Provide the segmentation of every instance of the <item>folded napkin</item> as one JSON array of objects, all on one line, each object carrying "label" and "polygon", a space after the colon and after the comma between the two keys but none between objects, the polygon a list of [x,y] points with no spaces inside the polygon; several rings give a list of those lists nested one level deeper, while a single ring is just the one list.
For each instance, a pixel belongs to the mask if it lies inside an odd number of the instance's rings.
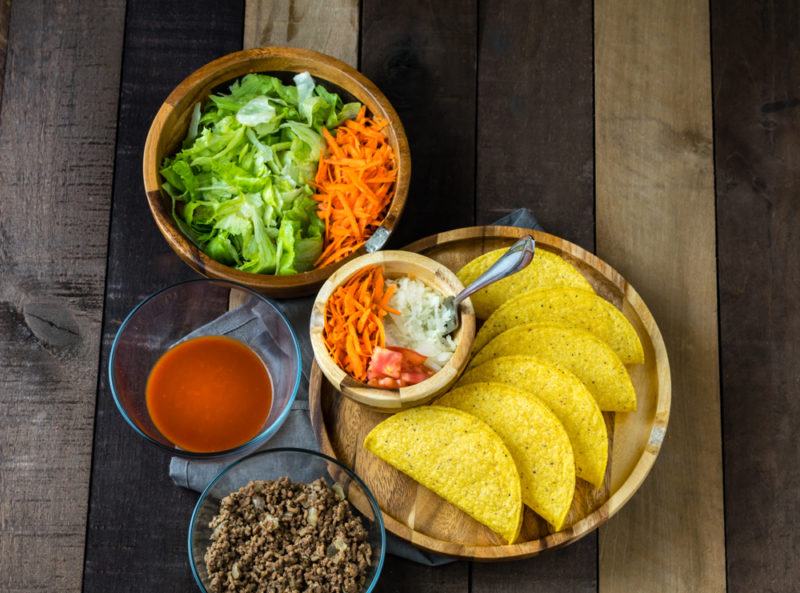
[{"label": "folded napkin", "polygon": [[[320,449],[310,422],[308,399],[308,389],[311,364],[314,358],[308,330],[310,313],[314,297],[277,301],[276,306],[283,311],[298,335],[302,357],[302,379],[297,397],[283,426],[262,448],[296,447],[316,450]],[[232,336],[248,344],[253,336],[265,332],[257,306],[251,307],[240,307],[222,315],[215,320],[189,334],[186,338],[209,334]],[[235,460],[231,458],[224,460],[191,460],[173,456],[169,466],[169,476],[176,485],[201,492],[216,475],[228,464]],[[426,565],[435,566],[450,563],[453,559],[420,550],[391,534],[387,534],[387,552]],[[542,229],[531,211],[523,208],[512,211],[496,221],[495,225]]]}]

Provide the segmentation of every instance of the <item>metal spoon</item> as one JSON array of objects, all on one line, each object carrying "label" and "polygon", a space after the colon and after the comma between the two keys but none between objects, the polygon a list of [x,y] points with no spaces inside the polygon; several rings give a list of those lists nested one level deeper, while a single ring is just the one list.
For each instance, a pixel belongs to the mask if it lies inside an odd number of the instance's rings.
[{"label": "metal spoon", "polygon": [[510,275],[520,271],[528,265],[533,259],[535,250],[535,240],[528,234],[516,242],[488,269],[464,289],[454,297],[447,297],[442,304],[453,313],[445,329],[445,335],[452,333],[459,327],[460,319],[457,310],[459,304],[475,292]]}]

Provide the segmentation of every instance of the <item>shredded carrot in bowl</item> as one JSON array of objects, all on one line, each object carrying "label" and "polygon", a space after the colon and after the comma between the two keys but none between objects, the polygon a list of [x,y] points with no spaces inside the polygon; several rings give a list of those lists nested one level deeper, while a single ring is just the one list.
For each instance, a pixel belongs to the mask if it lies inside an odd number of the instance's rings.
[{"label": "shredded carrot in bowl", "polygon": [[388,312],[399,313],[389,307],[388,303],[396,289],[394,284],[385,289],[383,269],[379,266],[370,266],[359,271],[333,292],[326,302],[323,338],[328,351],[337,365],[359,381],[366,382],[369,362],[375,347],[385,347],[385,334],[382,320]]},{"label": "shredded carrot in bowl", "polygon": [[383,221],[389,204],[393,196],[396,177],[395,155],[382,129],[389,123],[378,116],[370,117],[366,116],[366,109],[363,105],[355,120],[348,120],[337,128],[335,138],[323,127],[322,132],[327,144],[329,154],[321,157],[314,184],[317,192],[313,198],[319,202],[318,215],[326,223],[323,251],[315,263],[316,267],[323,267],[345,258],[362,246]]}]

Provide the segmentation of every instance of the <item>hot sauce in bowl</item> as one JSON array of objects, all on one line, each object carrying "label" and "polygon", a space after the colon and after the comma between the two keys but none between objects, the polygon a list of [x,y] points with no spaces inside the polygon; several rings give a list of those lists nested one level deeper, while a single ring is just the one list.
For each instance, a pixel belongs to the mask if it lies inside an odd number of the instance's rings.
[{"label": "hot sauce in bowl", "polygon": [[272,401],[272,384],[268,370],[260,357],[242,341],[223,336],[202,336],[179,343],[161,356],[151,370],[146,387],[146,405],[153,423],[163,436],[184,450],[195,452],[217,452],[235,448],[249,441],[261,431],[268,417]]}]

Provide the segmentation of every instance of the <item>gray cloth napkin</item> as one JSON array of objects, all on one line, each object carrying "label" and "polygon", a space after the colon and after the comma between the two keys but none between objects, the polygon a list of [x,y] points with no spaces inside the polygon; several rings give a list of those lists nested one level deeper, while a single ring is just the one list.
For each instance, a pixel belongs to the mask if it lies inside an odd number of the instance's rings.
[{"label": "gray cloth napkin", "polygon": [[[284,313],[298,335],[302,357],[302,380],[297,397],[283,426],[262,448],[296,447],[319,450],[318,444],[311,425],[308,409],[308,388],[310,371],[313,355],[308,329],[310,312],[314,297],[280,301],[275,303]],[[240,307],[222,315],[217,319],[186,336],[188,338],[208,334],[233,336],[247,343],[255,336],[266,330],[256,307]],[[224,467],[235,460],[231,458],[223,460],[190,460],[174,456],[170,461],[169,476],[176,485],[201,492]],[[387,552],[426,565],[435,566],[451,563],[453,559],[423,551],[387,533]],[[530,210],[522,208],[510,212],[496,221],[495,225],[538,229],[542,228]]]}]

